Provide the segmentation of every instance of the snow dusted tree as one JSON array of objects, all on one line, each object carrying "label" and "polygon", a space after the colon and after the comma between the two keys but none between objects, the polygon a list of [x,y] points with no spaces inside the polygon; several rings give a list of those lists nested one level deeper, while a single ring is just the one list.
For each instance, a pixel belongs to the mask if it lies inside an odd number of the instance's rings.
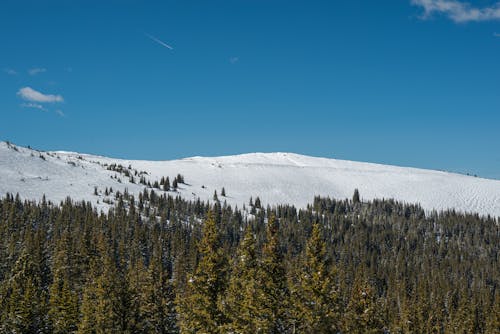
[{"label": "snow dusted tree", "polygon": [[6,308],[2,310],[3,317],[0,320],[0,332],[5,333],[49,333],[49,325],[46,315],[48,311],[48,307],[47,298],[48,270],[46,254],[43,250],[40,237],[37,232],[35,235],[32,231],[28,231],[28,242],[15,263],[7,285],[3,286],[3,291],[0,291],[0,299],[2,299],[2,303]]}]

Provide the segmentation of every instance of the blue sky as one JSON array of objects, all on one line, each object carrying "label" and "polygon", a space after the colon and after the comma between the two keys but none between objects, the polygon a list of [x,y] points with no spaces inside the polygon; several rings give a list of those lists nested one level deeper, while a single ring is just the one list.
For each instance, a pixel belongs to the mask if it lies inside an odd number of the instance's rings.
[{"label": "blue sky", "polygon": [[33,1],[5,0],[0,3],[0,139],[48,150],[60,149],[127,158],[163,160],[196,155],[221,155],[252,152],[288,151],[311,155],[471,173],[500,179],[500,2],[483,0],[466,3],[454,0],[349,1],[230,0],[224,1]]}]

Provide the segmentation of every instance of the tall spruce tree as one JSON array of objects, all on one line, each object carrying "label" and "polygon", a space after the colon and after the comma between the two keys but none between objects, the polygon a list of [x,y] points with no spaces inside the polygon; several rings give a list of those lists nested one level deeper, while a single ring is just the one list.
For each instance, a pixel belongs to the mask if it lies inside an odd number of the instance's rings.
[{"label": "tall spruce tree", "polygon": [[226,310],[229,320],[227,331],[233,333],[259,333],[259,328],[256,322],[256,317],[259,312],[260,305],[256,303],[255,294],[258,289],[257,285],[256,276],[258,268],[258,259],[256,249],[256,242],[255,237],[250,226],[247,226],[244,237],[240,243],[232,267],[231,277],[227,293],[226,302]]},{"label": "tall spruce tree", "polygon": [[189,278],[187,284],[187,290],[184,296],[178,298],[178,309],[180,316],[180,328],[182,333],[222,333],[227,321],[226,317],[223,311],[222,301],[227,285],[227,258],[221,246],[221,238],[213,214],[209,212],[203,227],[203,236],[198,245],[200,259],[193,274]]},{"label": "tall spruce tree", "polygon": [[263,247],[262,260],[257,271],[256,276],[257,283],[255,293],[255,298],[259,308],[258,312],[255,317],[256,325],[260,333],[268,333],[272,334],[285,333],[291,331],[292,325],[290,307],[290,292],[288,288],[285,266],[284,268],[283,253],[279,241],[279,222],[272,216],[268,219],[266,234],[267,240]]},{"label": "tall spruce tree", "polygon": [[50,332],[50,326],[47,315],[48,309],[48,303],[47,282],[44,278],[46,269],[45,257],[39,243],[29,237],[27,242],[14,266],[10,277],[2,290],[2,299],[5,299],[7,308],[3,311],[4,315],[0,329],[6,333],[39,333],[41,334]]},{"label": "tall spruce tree", "polygon": [[338,333],[341,329],[341,305],[338,287],[335,280],[336,273],[336,269],[329,268],[329,261],[326,255],[326,245],[322,237],[319,223],[314,223],[311,236],[306,245],[304,262],[298,275],[298,283],[294,290],[294,303],[297,320],[296,328],[298,332],[311,333]]},{"label": "tall spruce tree", "polygon": [[71,238],[68,231],[64,231],[58,244],[55,251],[53,265],[53,281],[49,290],[50,294],[49,305],[49,317],[53,333],[59,334],[76,332],[77,328],[79,312],[78,303],[78,296],[73,286],[70,282],[72,275],[72,251]]},{"label": "tall spruce tree", "polygon": [[361,274],[358,274],[354,281],[349,302],[344,317],[344,330],[346,333],[363,334],[367,334],[384,333],[384,326],[381,315],[381,308],[374,290],[367,281],[363,278]]},{"label": "tall spruce tree", "polygon": [[143,320],[143,330],[148,333],[167,334],[174,334],[179,332],[177,321],[177,315],[175,307],[175,295],[173,283],[172,283],[170,270],[165,267],[163,256],[161,248],[161,243],[158,243],[151,259],[151,261],[147,269],[144,283],[142,287],[141,298],[141,305],[140,310]]},{"label": "tall spruce tree", "polygon": [[132,297],[127,275],[123,271],[123,266],[118,266],[115,257],[113,249],[102,236],[98,240],[99,256],[103,259],[97,258],[92,261],[91,269],[86,286],[83,293],[82,310],[82,319],[77,333],[132,333],[131,323],[132,317]]}]

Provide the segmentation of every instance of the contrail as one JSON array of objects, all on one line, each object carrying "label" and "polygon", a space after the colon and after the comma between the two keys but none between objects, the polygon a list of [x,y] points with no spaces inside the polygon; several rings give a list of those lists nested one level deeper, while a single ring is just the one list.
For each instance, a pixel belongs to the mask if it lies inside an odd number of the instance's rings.
[{"label": "contrail", "polygon": [[171,46],[167,44],[155,37],[146,33],[145,32],[145,36],[146,36],[152,40],[165,47],[171,50],[173,50],[173,46],[172,48]]}]

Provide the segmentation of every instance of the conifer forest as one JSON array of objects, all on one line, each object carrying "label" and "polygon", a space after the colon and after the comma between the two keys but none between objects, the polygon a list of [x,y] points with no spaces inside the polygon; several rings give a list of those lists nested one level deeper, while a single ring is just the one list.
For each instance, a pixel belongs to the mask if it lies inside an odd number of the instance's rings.
[{"label": "conifer forest", "polygon": [[500,226],[496,218],[453,212],[426,212],[419,206],[388,200],[361,201],[358,192],[349,201],[317,197],[305,210],[287,206],[263,207],[258,199],[241,208],[234,208],[217,199],[212,202],[191,201],[145,189],[136,199],[127,193],[116,193],[116,205],[107,212],[98,212],[90,203],[67,201],[60,203],[23,201],[17,196],[9,194],[0,201],[0,333],[337,333],[500,333]]}]

